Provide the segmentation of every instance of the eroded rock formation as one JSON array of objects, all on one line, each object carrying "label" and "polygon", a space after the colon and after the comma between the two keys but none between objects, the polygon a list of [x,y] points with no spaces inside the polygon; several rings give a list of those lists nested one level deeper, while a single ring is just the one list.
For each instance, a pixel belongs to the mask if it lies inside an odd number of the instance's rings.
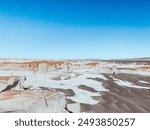
[{"label": "eroded rock formation", "polygon": [[65,96],[63,93],[57,92],[54,90],[8,90],[10,91],[6,91],[0,94],[0,112],[34,112],[32,113],[41,112],[65,112],[65,107],[66,101]]},{"label": "eroded rock formation", "polygon": [[13,76],[11,77],[5,76],[0,78],[0,112],[34,112],[32,113],[41,112],[55,112],[59,113],[60,112],[65,112],[66,98],[64,94],[53,89],[42,89],[40,88],[35,90],[33,89],[31,90],[30,88],[26,89],[23,88],[23,84],[26,79],[26,77],[24,76]]}]

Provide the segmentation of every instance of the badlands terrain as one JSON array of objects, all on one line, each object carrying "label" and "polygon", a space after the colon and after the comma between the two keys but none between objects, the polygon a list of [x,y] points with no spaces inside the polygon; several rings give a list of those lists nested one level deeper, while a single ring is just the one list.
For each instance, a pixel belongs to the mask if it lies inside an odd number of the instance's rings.
[{"label": "badlands terrain", "polygon": [[150,58],[133,59],[117,60],[49,60],[27,59],[22,59],[0,58],[0,112],[66,112],[75,113],[80,112],[93,113],[97,112],[100,113],[109,112],[107,113],[120,112],[124,113],[129,112],[137,113],[135,112],[150,112]]}]

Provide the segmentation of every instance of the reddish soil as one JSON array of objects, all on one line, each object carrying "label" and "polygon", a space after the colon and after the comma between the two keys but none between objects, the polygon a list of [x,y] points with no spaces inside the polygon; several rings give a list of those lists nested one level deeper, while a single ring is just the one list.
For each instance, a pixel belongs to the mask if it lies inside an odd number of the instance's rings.
[{"label": "reddish soil", "polygon": [[15,76],[0,76],[0,80],[8,80],[12,78],[15,78]]},{"label": "reddish soil", "polygon": [[92,62],[90,63],[84,64],[88,66],[94,67],[100,63],[97,62]]}]

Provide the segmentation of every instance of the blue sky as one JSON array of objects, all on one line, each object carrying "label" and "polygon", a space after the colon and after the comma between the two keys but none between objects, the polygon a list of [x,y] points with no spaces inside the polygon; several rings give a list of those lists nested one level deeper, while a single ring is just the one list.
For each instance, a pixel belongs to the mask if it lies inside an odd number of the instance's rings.
[{"label": "blue sky", "polygon": [[18,57],[33,58],[72,59],[97,58],[119,58],[142,57],[150,57],[150,1],[146,0],[0,0],[0,57]]}]

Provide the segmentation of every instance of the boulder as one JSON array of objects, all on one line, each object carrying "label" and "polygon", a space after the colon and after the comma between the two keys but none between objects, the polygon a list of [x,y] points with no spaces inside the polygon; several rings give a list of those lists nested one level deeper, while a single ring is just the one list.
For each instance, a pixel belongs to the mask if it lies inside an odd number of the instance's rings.
[{"label": "boulder", "polygon": [[0,81],[0,92],[6,91],[14,88],[18,86],[18,82],[19,82],[18,78],[14,76],[10,77],[12,76],[5,76],[1,77],[3,79],[1,80]]},{"label": "boulder", "polygon": [[66,99],[64,94],[56,91],[54,90],[10,90],[2,93],[0,93],[0,112],[19,112],[28,113],[32,112],[33,113],[37,113],[41,112],[46,113],[48,112],[53,113],[51,112],[56,113],[65,112]]}]

